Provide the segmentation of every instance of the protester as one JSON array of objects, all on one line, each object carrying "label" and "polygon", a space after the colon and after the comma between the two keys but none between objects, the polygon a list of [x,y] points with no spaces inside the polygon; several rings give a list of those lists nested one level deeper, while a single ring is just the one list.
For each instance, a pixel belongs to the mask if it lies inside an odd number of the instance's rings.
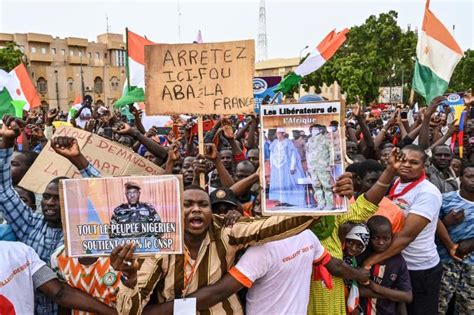
[{"label": "protester", "polygon": [[[407,312],[404,303],[410,303],[412,300],[412,293],[410,279],[406,263],[401,254],[398,254],[376,265],[371,267],[371,279],[367,286],[361,286],[361,296],[367,299],[362,299],[361,304],[364,314],[382,314],[393,315]],[[370,234],[370,251],[377,253],[383,253],[390,246],[393,236],[391,223],[388,219],[382,216],[376,215],[369,219],[367,223]]]},{"label": "protester", "polygon": [[[439,313],[446,313],[451,300],[454,299],[454,304],[455,314],[466,314],[474,309],[474,285],[471,280],[474,279],[474,257],[473,253],[474,249],[474,165],[472,162],[463,165],[461,169],[461,187],[459,191],[455,191],[443,194],[443,200],[439,216],[441,223],[437,224],[444,226],[448,233],[449,242],[456,242],[455,254],[458,258],[454,261],[451,253],[453,246],[438,246],[438,250],[443,266],[443,276],[441,282],[439,305]],[[439,238],[443,239],[442,234]],[[446,243],[444,239],[442,243]]]},{"label": "protester", "polygon": [[42,293],[46,296],[50,297],[54,302],[68,308],[72,308],[98,314],[116,314],[116,310],[102,303],[79,290],[73,288],[58,281],[56,275],[39,257],[32,248],[22,243],[0,241],[0,279],[4,279],[0,288],[0,314],[33,314],[35,310],[34,295],[35,289]]},{"label": "protester", "polygon": [[[158,293],[160,303],[184,297],[192,293],[201,287],[212,284],[221,278],[234,263],[237,251],[252,245],[261,244],[291,236],[297,234],[314,223],[312,217],[291,217],[275,216],[256,219],[248,218],[233,225],[232,229],[226,229],[217,217],[213,217],[209,197],[203,189],[191,185],[184,191],[183,200],[185,219],[185,255],[171,255],[146,258],[140,266],[137,261],[133,260],[134,246],[116,247],[111,256],[112,265],[114,269],[122,271],[126,279],[120,289],[117,299],[117,309],[120,314],[140,313],[146,305],[150,298],[151,290],[143,290],[148,286],[162,288]],[[218,312],[224,307],[237,314],[241,314],[242,310],[236,295],[232,295],[208,310]],[[335,193],[347,196],[352,194],[352,182],[346,173],[336,184]],[[177,270],[185,271],[175,276]]]},{"label": "protester", "polygon": [[[331,257],[311,231],[307,230],[300,234],[281,240],[250,247],[236,264],[223,278],[213,285],[201,288],[189,297],[197,297],[197,310],[204,311],[245,287],[249,288],[246,298],[246,314],[307,314],[311,274],[314,266],[336,276],[363,282],[368,281],[368,275],[364,269],[357,269],[351,268],[338,259]],[[168,302],[160,305],[146,308],[143,314],[173,314],[173,302]],[[331,278],[327,277],[328,285],[331,285]]]},{"label": "protester", "polygon": [[407,305],[408,314],[420,314],[421,312],[436,313],[437,309],[442,269],[434,240],[439,212],[441,206],[442,198],[439,190],[427,180],[424,171],[426,156],[423,150],[415,145],[409,145],[402,148],[407,158],[402,163],[399,172],[399,178],[390,190],[389,197],[407,213],[404,225],[400,232],[395,235],[391,244],[384,253],[376,253],[364,261],[364,266],[370,267],[403,251],[403,256],[406,260],[413,289],[413,301]]}]

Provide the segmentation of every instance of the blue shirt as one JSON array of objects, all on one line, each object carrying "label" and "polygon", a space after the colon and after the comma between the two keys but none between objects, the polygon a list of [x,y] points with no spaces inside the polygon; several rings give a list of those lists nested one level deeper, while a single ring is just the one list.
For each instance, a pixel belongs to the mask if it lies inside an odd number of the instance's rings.
[{"label": "blue shirt", "polygon": [[13,230],[9,224],[0,224],[0,241],[17,241],[17,239],[13,231]]},{"label": "blue shirt", "polygon": [[[17,239],[33,248],[42,260],[49,264],[51,256],[55,249],[64,244],[64,237],[62,229],[48,226],[42,213],[36,213],[22,201],[12,185],[11,174],[11,161],[13,153],[13,147],[6,149],[0,149],[0,211],[11,227]],[[35,314],[57,314],[57,306],[52,300],[41,294],[35,295]],[[82,177],[100,177],[100,174],[90,163],[87,168],[81,171]]]},{"label": "blue shirt", "polygon": [[[458,191],[453,191],[442,195],[443,199],[440,214],[440,219],[444,218],[453,208],[459,210],[464,209],[464,213],[465,217],[464,221],[458,224],[447,227],[451,240],[456,243],[462,240],[474,237],[474,203],[461,197]],[[438,245],[438,250],[441,260],[446,263],[453,261],[445,247],[441,245]],[[474,265],[474,255],[472,252],[468,257],[463,260],[463,262],[470,265]]]}]

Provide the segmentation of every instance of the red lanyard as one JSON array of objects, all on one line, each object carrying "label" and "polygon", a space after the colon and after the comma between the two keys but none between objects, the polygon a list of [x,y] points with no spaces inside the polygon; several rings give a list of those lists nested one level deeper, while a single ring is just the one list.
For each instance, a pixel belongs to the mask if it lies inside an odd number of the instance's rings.
[{"label": "red lanyard", "polygon": [[388,198],[392,200],[405,194],[419,184],[424,180],[426,179],[426,174],[424,170],[422,174],[417,180],[416,180],[412,182],[408,185],[399,193],[395,194],[395,191],[398,186],[400,182],[400,179],[398,179],[390,190]]}]

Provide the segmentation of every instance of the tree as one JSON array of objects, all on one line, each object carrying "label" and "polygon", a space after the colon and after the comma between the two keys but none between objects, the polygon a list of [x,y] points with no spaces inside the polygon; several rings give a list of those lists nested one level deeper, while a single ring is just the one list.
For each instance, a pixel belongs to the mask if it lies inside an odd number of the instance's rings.
[{"label": "tree", "polygon": [[456,92],[465,91],[474,87],[474,50],[468,50],[464,53],[465,55],[457,65],[451,78],[449,86],[448,91],[452,92]]},{"label": "tree", "polygon": [[[319,87],[325,82],[328,86],[336,80],[345,94],[349,103],[354,102],[357,95],[367,103],[376,100],[379,94],[379,86],[401,86],[402,74],[404,83],[411,84],[416,52],[417,37],[415,32],[411,31],[404,32],[397,24],[397,12],[391,11],[381,14],[377,17],[372,15],[362,25],[352,27],[347,35],[347,39],[345,43],[327,63],[317,71],[302,79],[303,88],[307,89],[311,86]],[[409,93],[404,93],[406,100]]]},{"label": "tree", "polygon": [[5,70],[3,71],[9,72],[14,68],[21,63],[24,54],[20,49],[19,51],[17,44],[13,42],[7,42],[6,47],[1,49],[0,50],[0,69]]}]

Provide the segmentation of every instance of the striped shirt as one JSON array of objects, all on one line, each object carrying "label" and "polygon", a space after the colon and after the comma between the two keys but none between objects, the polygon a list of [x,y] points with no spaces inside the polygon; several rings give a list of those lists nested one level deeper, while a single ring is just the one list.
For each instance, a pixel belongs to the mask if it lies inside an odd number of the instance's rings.
[{"label": "striped shirt", "polygon": [[[224,228],[221,217],[214,215],[213,221],[201,246],[194,265],[195,271],[189,282],[186,294],[188,295],[203,287],[214,284],[234,266],[237,251],[250,246],[286,238],[297,234],[309,227],[315,222],[312,217],[298,217],[276,216],[261,218],[242,218],[231,228]],[[151,298],[152,292],[156,292],[154,297],[159,304],[181,298],[185,283],[184,278],[190,276],[190,268],[185,267],[185,255],[156,255],[156,256],[142,260],[138,275],[137,285],[132,289],[121,284],[117,298],[117,309],[120,314],[140,314]],[[235,294],[205,311],[201,311],[200,314],[243,314],[242,306]]]}]

